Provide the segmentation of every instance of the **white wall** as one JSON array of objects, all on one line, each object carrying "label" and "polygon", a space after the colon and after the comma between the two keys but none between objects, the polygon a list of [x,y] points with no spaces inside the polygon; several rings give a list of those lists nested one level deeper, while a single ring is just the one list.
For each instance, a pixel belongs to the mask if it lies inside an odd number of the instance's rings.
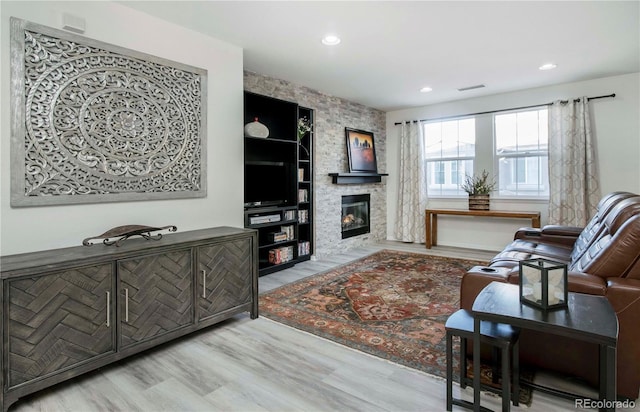
[{"label": "white wall", "polygon": [[[117,3],[107,2],[15,2],[3,0],[0,4],[1,70],[0,91],[1,113],[0,142],[0,254],[4,255],[78,245],[87,237],[100,234],[115,226],[130,224],[138,224],[154,226],[176,225],[180,231],[225,225],[243,227],[243,138],[242,133],[243,115],[243,66],[242,49],[139,12]],[[86,19],[86,30],[83,36],[208,70],[207,135],[207,197],[198,199],[151,201],[42,207],[10,208],[10,108],[9,47],[10,31],[9,18],[12,16],[60,29],[64,12]]]},{"label": "white wall", "polygon": [[[616,98],[595,100],[591,103],[600,172],[602,194],[618,190],[625,190],[640,194],[640,73],[635,73],[599,79],[558,85],[432,105],[387,113],[387,165],[390,175],[387,188],[388,203],[387,216],[389,239],[394,239],[394,231],[398,185],[399,149],[399,127],[393,124],[405,120],[434,118],[547,103],[559,99],[566,99],[584,96],[596,96],[616,93]],[[488,250],[501,250],[512,238],[516,228],[529,225],[528,221],[451,217],[439,216],[438,245],[478,248]],[[492,199],[492,209],[542,211],[542,224],[546,224],[547,212],[547,203]],[[428,204],[428,208],[467,208],[467,198],[459,200],[431,199]]]}]

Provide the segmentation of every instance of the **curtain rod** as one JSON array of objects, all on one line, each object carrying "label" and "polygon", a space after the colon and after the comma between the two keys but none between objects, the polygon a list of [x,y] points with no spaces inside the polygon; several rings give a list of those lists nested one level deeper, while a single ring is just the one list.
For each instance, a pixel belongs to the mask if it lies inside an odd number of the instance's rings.
[{"label": "curtain rod", "polygon": [[[549,103],[534,105],[524,106],[506,109],[495,110],[480,112],[473,113],[462,115],[458,115],[446,116],[437,118],[416,120],[411,122],[419,122],[450,119],[471,116],[481,115],[495,113],[504,111],[519,110],[532,108],[544,106],[549,106],[553,104],[553,102]],[[587,98],[588,101],[605,98],[614,98],[617,94],[613,93],[612,94],[592,97]],[[578,98],[573,100],[575,102],[579,102],[581,98]],[[397,122],[393,125],[401,125],[403,122]],[[569,100],[562,100],[561,103],[567,103]]]}]

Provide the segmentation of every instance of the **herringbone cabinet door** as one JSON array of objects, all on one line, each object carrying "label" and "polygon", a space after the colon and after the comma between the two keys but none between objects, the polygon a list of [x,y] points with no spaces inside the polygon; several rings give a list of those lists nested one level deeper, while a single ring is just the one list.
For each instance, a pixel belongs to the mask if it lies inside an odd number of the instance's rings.
[{"label": "herringbone cabinet door", "polygon": [[252,292],[251,288],[252,268],[252,250],[250,238],[216,245],[203,246],[198,249],[198,256],[199,262],[197,280],[198,286],[197,290],[199,306],[199,319],[203,319],[234,307],[251,301]]},{"label": "herringbone cabinet door", "polygon": [[119,292],[121,329],[120,339],[123,348],[152,338],[191,324],[193,320],[192,273],[191,250],[187,249],[178,251],[119,261],[118,266],[118,271],[121,283]]},{"label": "herringbone cabinet door", "polygon": [[[107,317],[113,320],[112,267],[111,263],[63,271],[32,278],[10,281],[8,289],[9,310],[8,336],[9,346],[8,371],[10,387],[44,376],[49,375],[95,357],[115,350],[112,324],[107,325]],[[108,306],[111,313],[107,314]]]}]

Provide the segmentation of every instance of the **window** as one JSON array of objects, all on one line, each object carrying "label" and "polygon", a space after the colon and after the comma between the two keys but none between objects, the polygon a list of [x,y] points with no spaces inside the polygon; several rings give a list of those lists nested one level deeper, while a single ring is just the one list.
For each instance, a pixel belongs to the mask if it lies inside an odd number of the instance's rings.
[{"label": "window", "polygon": [[498,183],[500,196],[512,196],[545,197],[549,195],[548,174],[548,120],[546,107],[533,110],[496,114],[494,118],[495,154],[498,166]]},{"label": "window", "polygon": [[429,197],[466,197],[467,193],[460,189],[466,175],[480,174],[485,169],[497,182],[497,190],[491,194],[495,197],[512,198],[547,198],[549,194],[548,173],[548,122],[547,107],[541,107],[515,111],[503,111],[492,114],[488,113],[443,121],[431,121],[423,124],[425,144],[425,160],[427,179],[427,192]]},{"label": "window", "polygon": [[473,174],[473,163],[476,149],[475,144],[475,118],[470,118],[438,122],[424,123],[425,152],[428,192],[429,196],[453,196],[465,194],[458,185],[464,180],[465,174]]}]

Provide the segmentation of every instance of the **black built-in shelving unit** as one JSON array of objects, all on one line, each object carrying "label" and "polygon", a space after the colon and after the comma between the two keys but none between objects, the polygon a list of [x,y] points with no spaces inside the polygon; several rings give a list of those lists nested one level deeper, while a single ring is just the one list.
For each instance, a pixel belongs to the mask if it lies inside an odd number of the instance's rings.
[{"label": "black built-in shelving unit", "polygon": [[[313,127],[311,131],[306,133],[299,141],[298,148],[298,226],[299,250],[298,261],[309,260],[313,251],[314,241],[314,235],[313,224],[314,220],[313,199],[314,194],[313,187],[313,138],[314,136]],[[306,118],[312,126],[314,123],[314,113],[312,109],[300,107],[298,109],[298,118]],[[300,192],[306,190],[306,196],[301,199]]]},{"label": "black built-in shelving unit", "polygon": [[297,132],[298,119],[305,116],[313,125],[313,110],[301,107],[294,103],[245,91],[244,100],[244,124],[251,122],[256,118],[270,130],[267,138],[245,137],[245,170],[244,192],[245,200],[245,227],[258,230],[258,243],[259,275],[264,275],[290,267],[296,263],[309,259],[313,251],[313,131],[306,133],[299,142]]}]

